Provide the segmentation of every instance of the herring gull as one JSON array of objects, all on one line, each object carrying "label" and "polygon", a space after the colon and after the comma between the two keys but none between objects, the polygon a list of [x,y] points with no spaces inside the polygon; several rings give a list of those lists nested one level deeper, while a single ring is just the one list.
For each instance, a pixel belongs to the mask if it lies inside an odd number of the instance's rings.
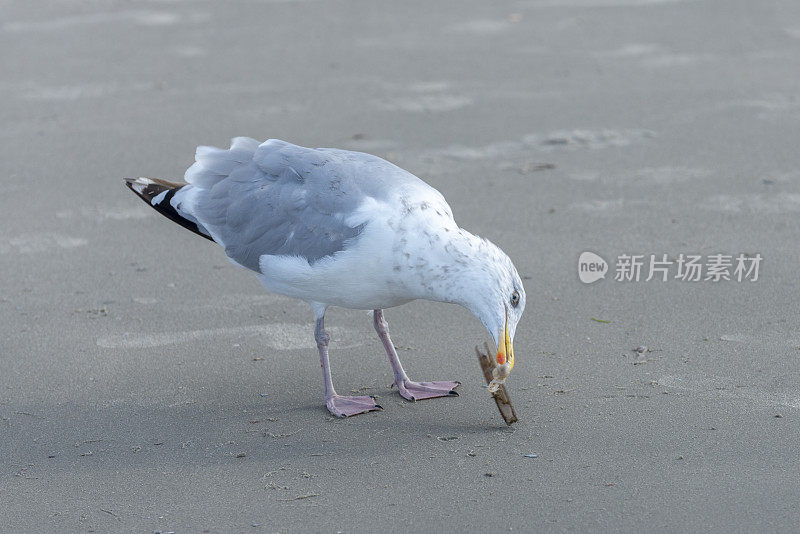
[{"label": "herring gull", "polygon": [[502,382],[514,366],[513,339],[525,306],[525,292],[520,278],[509,257],[494,244],[459,227],[444,197],[421,179],[383,159],[364,153],[328,148],[306,148],[275,139],[260,143],[252,138],[237,137],[228,150],[203,146],[196,148],[196,162],[185,172],[185,184],[150,178],[125,179],[127,186],[161,214],[223,247],[231,262],[255,272],[262,285],[269,291],[306,301],[315,312],[316,322],[314,333],[323,372],[325,404],[332,415],[344,417],[381,409],[372,396],[338,396],[332,383],[328,352],[330,337],[323,324],[328,306],[373,310],[374,326],[387,352],[399,393],[410,401],[456,395],[457,381],[414,382],[405,373],[389,335],[383,309],[420,299],[463,305],[485,326],[497,346],[498,378]]}]

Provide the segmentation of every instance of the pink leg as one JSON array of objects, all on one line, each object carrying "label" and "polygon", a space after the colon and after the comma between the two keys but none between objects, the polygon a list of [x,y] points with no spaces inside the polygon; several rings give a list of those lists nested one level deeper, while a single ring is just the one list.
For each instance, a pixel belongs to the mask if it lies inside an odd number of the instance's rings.
[{"label": "pink leg", "polygon": [[375,309],[374,314],[374,326],[381,339],[390,361],[394,374],[394,382],[400,393],[405,399],[413,401],[446,396],[459,396],[454,390],[461,383],[456,381],[415,382],[410,380],[406,374],[397,355],[395,348],[389,336],[388,325],[381,309]]},{"label": "pink leg", "polygon": [[337,394],[333,386],[329,363],[328,348],[330,337],[324,327],[324,313],[316,320],[315,337],[319,351],[320,360],[323,371],[325,399],[326,405],[331,414],[337,417],[345,417],[382,409],[371,396],[341,396]]}]

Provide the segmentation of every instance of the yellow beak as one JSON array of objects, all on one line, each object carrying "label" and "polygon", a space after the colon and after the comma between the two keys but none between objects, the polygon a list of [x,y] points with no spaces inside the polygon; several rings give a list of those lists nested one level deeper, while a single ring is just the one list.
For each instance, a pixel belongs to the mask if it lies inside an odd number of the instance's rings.
[{"label": "yellow beak", "polygon": [[504,365],[507,361],[509,370],[512,370],[514,366],[514,358],[513,345],[511,341],[508,329],[507,318],[506,319],[506,323],[504,328],[500,333],[499,339],[500,339],[497,356],[497,361],[499,365]]}]

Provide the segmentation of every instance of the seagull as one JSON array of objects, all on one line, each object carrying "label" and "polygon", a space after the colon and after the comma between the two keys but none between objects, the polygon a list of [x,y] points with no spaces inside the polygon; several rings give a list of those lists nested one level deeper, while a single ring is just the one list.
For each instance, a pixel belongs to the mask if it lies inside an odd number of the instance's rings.
[{"label": "seagull", "polygon": [[399,395],[411,401],[456,395],[457,381],[415,382],[407,376],[391,340],[383,310],[419,299],[458,304],[469,310],[487,328],[497,348],[497,376],[503,382],[514,366],[513,338],[527,301],[521,279],[510,258],[498,246],[457,226],[450,207],[441,193],[414,175],[375,155],[332,148],[306,148],[273,138],[262,143],[247,137],[234,138],[229,149],[198,146],[194,163],[186,172],[182,183],[153,178],[126,178],[126,185],[159,213],[197,234],[222,246],[231,262],[254,272],[267,291],[303,300],[312,307],[316,320],[314,332],[323,374],[325,405],[333,416],[345,417],[382,409],[371,396],[345,396],[337,394],[332,381],[328,352],[330,337],[323,324],[328,306],[373,311],[373,324],[389,358]]}]

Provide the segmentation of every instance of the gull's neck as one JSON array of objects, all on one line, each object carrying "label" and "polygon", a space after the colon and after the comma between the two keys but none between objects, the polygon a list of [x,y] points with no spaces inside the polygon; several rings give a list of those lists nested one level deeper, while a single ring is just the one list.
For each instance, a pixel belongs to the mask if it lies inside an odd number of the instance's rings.
[{"label": "gull's neck", "polygon": [[413,297],[442,302],[460,304],[478,316],[482,310],[493,306],[492,300],[503,299],[494,291],[498,280],[502,279],[502,264],[498,256],[505,256],[495,245],[453,224],[434,229],[428,228],[415,240],[408,239],[404,246],[405,270],[405,287]]}]

